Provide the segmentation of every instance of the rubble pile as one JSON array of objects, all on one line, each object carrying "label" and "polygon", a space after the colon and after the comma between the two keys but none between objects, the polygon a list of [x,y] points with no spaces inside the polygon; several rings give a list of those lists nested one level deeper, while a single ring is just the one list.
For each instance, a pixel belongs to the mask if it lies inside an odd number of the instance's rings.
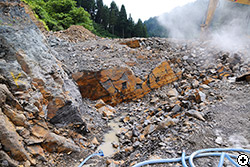
[{"label": "rubble pile", "polygon": [[[183,149],[188,153],[201,148],[233,146],[249,148],[249,100],[249,83],[250,62],[247,58],[249,54],[248,50],[233,52],[224,51],[208,43],[196,41],[183,41],[170,39],[154,38],[110,39],[96,37],[81,26],[72,26],[67,30],[54,33],[46,33],[46,38],[30,19],[19,0],[7,1],[0,3],[0,50],[0,166],[76,166],[90,154],[98,150],[99,146],[106,142],[104,134],[112,132],[111,119],[119,129],[115,134],[118,138],[108,149],[115,149],[115,153],[109,156],[88,161],[89,165],[96,166],[130,166],[138,162],[153,158],[170,158],[179,157]],[[211,166],[215,165],[217,161],[207,160],[199,163],[205,166],[205,162]],[[239,136],[240,140],[235,140],[235,135]],[[235,129],[233,135],[231,129]]]},{"label": "rubble pile", "polygon": [[88,30],[82,26],[77,25],[73,25],[68,28],[69,29],[58,31],[59,32],[54,32],[53,35],[57,36],[57,37],[67,41],[76,43],[78,42],[82,42],[88,39],[89,41],[89,39],[93,39],[98,38],[95,35]]},{"label": "rubble pile", "polygon": [[[218,146],[216,135],[213,135],[211,122],[209,114],[209,108],[224,100],[220,90],[224,85],[233,84],[237,81],[247,81],[250,64],[250,62],[245,60],[246,55],[242,52],[231,52],[223,51],[206,43],[192,41],[187,42],[156,38],[148,38],[146,39],[127,39],[123,41],[119,40],[100,39],[95,41],[88,41],[74,45],[67,43],[53,47],[57,52],[56,57],[65,63],[70,68],[72,76],[77,83],[83,96],[94,100],[101,99],[112,106],[116,105],[115,112],[108,110],[96,110],[103,115],[103,119],[108,120],[112,119],[118,116],[120,119],[120,132],[116,132],[120,143],[113,143],[113,147],[119,151],[113,155],[113,159],[108,159],[106,163],[111,166],[114,164],[118,164],[122,166],[129,166],[149,158],[155,154],[164,158],[168,157],[171,158],[178,157],[180,153],[177,151],[188,147],[191,154],[194,143],[199,143],[196,147],[201,148],[214,147]],[[136,93],[136,88],[139,83],[134,82],[131,92],[136,95],[129,99],[126,97],[131,97],[130,93],[125,92],[130,89],[126,86],[134,79],[127,74],[129,73],[133,74],[135,80],[143,81],[150,89],[141,95]],[[174,80],[170,77],[164,77],[168,70],[165,69],[171,69],[178,77]],[[135,47],[130,45],[134,41],[139,41],[140,47]],[[207,134],[203,136],[197,136],[197,130],[201,134]],[[164,78],[167,81],[162,83],[160,78]],[[118,103],[131,101],[135,101],[125,104]]]}]

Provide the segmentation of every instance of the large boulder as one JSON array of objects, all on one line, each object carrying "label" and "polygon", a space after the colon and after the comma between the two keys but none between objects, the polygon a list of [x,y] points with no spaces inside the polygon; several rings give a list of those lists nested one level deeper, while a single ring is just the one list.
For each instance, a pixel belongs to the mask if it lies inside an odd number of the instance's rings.
[{"label": "large boulder", "polygon": [[72,76],[77,83],[80,89],[83,98],[89,98],[92,100],[103,99],[107,104],[115,105],[124,101],[129,101],[141,98],[152,90],[152,89],[159,88],[167,84],[178,80],[182,73],[175,74],[171,68],[168,62],[164,61],[157,66],[152,71],[145,80],[142,80],[138,77],[136,77],[132,70],[126,67],[116,67],[94,72],[87,71],[74,73]]}]

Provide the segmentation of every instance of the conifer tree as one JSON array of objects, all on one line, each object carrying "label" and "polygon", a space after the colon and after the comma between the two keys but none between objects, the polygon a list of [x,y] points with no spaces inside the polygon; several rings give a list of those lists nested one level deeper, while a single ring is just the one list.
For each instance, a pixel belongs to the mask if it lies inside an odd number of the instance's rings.
[{"label": "conifer tree", "polygon": [[135,28],[134,32],[135,32],[134,36],[139,37],[143,37],[144,33],[143,35],[143,24],[140,18],[135,26]]},{"label": "conifer tree", "polygon": [[102,19],[102,24],[105,30],[106,28],[107,30],[109,23],[109,10],[108,6],[104,5],[103,8],[103,13],[101,17]]},{"label": "conifer tree", "polygon": [[96,23],[101,24],[102,22],[103,8],[103,1],[101,0],[97,0],[96,3],[97,11],[96,15],[95,20]]},{"label": "conifer tree", "polygon": [[119,12],[119,10],[115,2],[113,1],[112,0],[109,11],[110,16],[109,19],[110,31],[114,36],[115,32],[115,29],[117,24]]},{"label": "conifer tree", "polygon": [[125,37],[125,33],[127,29],[128,23],[126,11],[124,4],[123,6],[122,4],[121,9],[119,13],[118,21],[119,25],[118,23],[119,32],[118,32],[120,37],[124,37],[123,38]]},{"label": "conifer tree", "polygon": [[126,36],[129,38],[133,37],[134,35],[134,31],[133,33],[135,24],[132,17],[131,18],[131,14],[130,14],[128,19],[127,34]]},{"label": "conifer tree", "polygon": [[95,4],[95,0],[77,0],[77,5],[78,7],[82,7],[90,14],[92,19],[94,19],[96,6]]}]

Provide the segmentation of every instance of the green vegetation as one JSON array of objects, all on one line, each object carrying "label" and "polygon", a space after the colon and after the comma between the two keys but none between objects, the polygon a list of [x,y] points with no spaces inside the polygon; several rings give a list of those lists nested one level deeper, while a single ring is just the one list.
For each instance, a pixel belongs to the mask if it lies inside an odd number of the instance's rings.
[{"label": "green vegetation", "polygon": [[38,18],[44,21],[50,30],[56,31],[66,29],[70,27],[70,25],[81,25],[90,30],[93,31],[94,29],[92,20],[90,18],[90,14],[87,12],[82,8],[77,8],[76,6],[76,2],[72,0],[25,0],[25,1],[34,11],[37,14]]},{"label": "green vegetation", "polygon": [[131,16],[127,18],[126,10],[124,5],[122,5],[120,11],[113,0],[109,7],[104,5],[102,0],[22,0],[30,6],[35,13],[37,18],[45,23],[45,28],[54,31],[63,30],[68,28],[72,25],[81,25],[94,33],[99,36],[106,37],[116,38],[117,37],[147,37],[147,31],[145,26],[139,18],[138,23],[135,24]]}]

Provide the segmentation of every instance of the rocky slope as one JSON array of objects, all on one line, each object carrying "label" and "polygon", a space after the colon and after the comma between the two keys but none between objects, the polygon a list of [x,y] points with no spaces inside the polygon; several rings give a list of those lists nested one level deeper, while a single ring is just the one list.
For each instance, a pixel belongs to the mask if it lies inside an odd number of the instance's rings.
[{"label": "rocky slope", "polygon": [[[249,46],[245,46],[245,50],[234,53],[223,51],[207,43],[191,41],[181,41],[157,38],[141,39],[105,39],[97,37],[80,27],[74,26],[65,31],[53,33],[49,32],[42,33],[32,21],[24,9],[24,5],[17,0],[5,0],[0,2],[0,127],[0,166],[74,166],[79,165],[81,160],[98,149],[99,145],[105,140],[104,133],[111,129],[110,120],[118,120],[119,129],[116,133],[118,140],[113,146],[117,152],[112,155],[88,161],[92,166],[128,166],[153,157],[178,157],[184,148],[189,153],[197,149],[210,147],[237,146],[248,148],[250,144],[249,129],[249,80]],[[214,160],[207,160],[206,164],[216,164]],[[238,135],[243,143],[234,138]]]}]

